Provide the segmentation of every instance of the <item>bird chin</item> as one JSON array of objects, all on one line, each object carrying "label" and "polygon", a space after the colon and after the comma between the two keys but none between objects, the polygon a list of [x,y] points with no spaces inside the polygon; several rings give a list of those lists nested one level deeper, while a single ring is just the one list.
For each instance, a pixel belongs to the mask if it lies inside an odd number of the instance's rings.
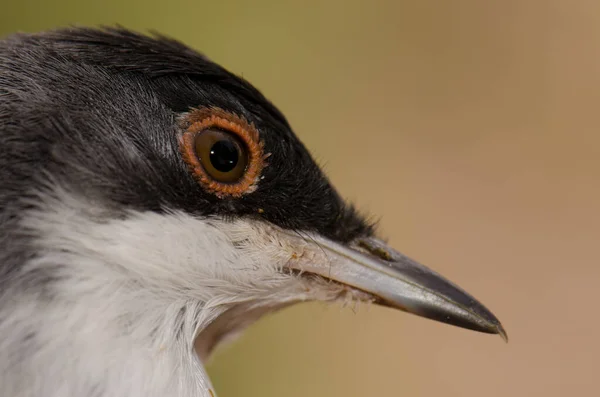
[{"label": "bird chin", "polygon": [[293,300],[282,303],[278,302],[263,303],[251,302],[246,302],[238,304],[226,310],[198,334],[194,344],[194,348],[201,361],[206,362],[217,345],[222,345],[234,340],[249,326],[262,317],[298,302],[300,300]]},{"label": "bird chin", "polygon": [[200,331],[194,342],[194,348],[201,361],[206,362],[217,347],[233,341],[240,336],[243,331],[262,317],[298,303],[316,301],[332,303],[340,302],[344,305],[353,305],[359,303],[372,303],[378,301],[377,297],[366,292],[310,272],[298,272],[293,270],[288,272],[298,283],[293,283],[295,288],[288,292],[287,297],[284,301],[261,300],[238,303],[227,309],[208,325]]}]

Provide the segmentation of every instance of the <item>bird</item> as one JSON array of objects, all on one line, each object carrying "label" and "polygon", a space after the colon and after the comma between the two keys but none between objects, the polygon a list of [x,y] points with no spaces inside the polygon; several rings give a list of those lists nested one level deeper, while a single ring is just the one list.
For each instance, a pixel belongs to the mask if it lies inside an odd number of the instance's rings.
[{"label": "bird", "polygon": [[310,301],[379,304],[452,325],[507,337],[502,325],[490,310],[452,282],[389,246],[376,232],[376,225],[337,191],[280,111],[253,85],[178,40],[156,33],[140,33],[120,27],[68,27],[37,33],[16,33],[0,40],[0,317],[0,396],[7,397],[141,396],[210,397],[217,396],[203,365],[215,347],[239,334],[264,315],[296,303]]}]

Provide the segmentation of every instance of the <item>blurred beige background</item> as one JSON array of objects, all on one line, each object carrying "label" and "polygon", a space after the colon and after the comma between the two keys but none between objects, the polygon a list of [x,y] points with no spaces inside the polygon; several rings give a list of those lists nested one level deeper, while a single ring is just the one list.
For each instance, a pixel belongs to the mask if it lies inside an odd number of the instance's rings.
[{"label": "blurred beige background", "polygon": [[166,1],[160,2],[117,0],[98,2],[67,1],[1,0],[0,33],[41,30],[68,24],[92,25],[117,23],[139,30],[155,29],[184,41],[257,85],[286,113],[297,132],[321,162],[338,188],[361,208],[381,218],[380,230],[398,249],[443,273],[479,298],[501,318],[512,340],[507,346],[500,338],[470,332],[379,307],[361,307],[358,312],[315,304],[297,306],[258,322],[236,343],[219,351],[209,368],[220,397],[319,396],[596,396],[600,349],[598,338],[600,211],[600,2],[590,0],[402,1]]}]

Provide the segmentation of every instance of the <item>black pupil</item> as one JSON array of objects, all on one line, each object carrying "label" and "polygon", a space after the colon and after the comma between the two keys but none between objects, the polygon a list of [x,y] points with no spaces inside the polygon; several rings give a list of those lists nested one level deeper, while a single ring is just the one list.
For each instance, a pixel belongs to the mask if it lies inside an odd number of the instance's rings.
[{"label": "black pupil", "polygon": [[215,143],[210,150],[210,161],[215,169],[221,172],[228,172],[234,169],[238,162],[239,157],[237,148],[235,144],[229,140],[222,140]]}]

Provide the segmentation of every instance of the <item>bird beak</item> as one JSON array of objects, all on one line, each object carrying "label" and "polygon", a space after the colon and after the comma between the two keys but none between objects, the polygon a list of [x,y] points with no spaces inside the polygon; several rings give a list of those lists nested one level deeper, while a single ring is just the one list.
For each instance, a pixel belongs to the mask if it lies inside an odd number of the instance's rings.
[{"label": "bird beak", "polygon": [[308,242],[304,240],[305,245],[302,253],[289,262],[289,267],[302,273],[307,272],[344,284],[372,295],[377,303],[395,308],[434,320],[469,329],[492,334],[498,334],[507,342],[507,335],[498,319],[485,307],[474,298],[460,288],[433,271],[391,248],[380,240],[373,238],[361,238],[347,246],[313,234]]}]

